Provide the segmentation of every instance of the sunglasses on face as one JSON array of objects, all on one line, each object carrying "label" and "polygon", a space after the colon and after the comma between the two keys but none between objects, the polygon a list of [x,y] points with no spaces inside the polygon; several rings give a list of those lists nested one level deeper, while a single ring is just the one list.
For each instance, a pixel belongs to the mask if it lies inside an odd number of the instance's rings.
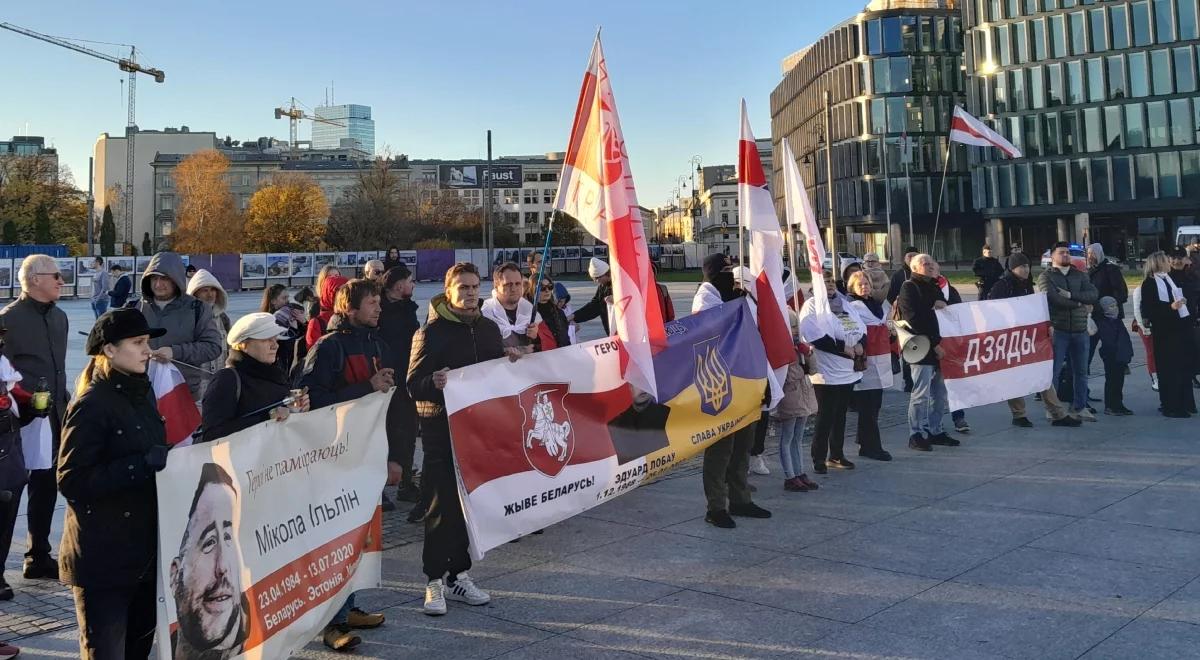
[{"label": "sunglasses on face", "polygon": [[62,276],[60,272],[35,272],[35,275],[42,276],[52,276],[55,280],[62,281]]},{"label": "sunglasses on face", "polygon": [[552,284],[544,284],[540,285],[540,287],[541,292],[547,292],[552,291],[554,287],[553,286]]}]

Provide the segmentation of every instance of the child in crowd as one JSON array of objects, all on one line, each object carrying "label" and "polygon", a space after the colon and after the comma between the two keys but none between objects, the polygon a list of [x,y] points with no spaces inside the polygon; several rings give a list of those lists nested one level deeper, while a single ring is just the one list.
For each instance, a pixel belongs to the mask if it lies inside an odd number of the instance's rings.
[{"label": "child in crowd", "polygon": [[1118,318],[1119,307],[1116,299],[1110,296],[1101,297],[1098,303],[1103,312],[1103,316],[1097,320],[1097,335],[1099,339],[1099,352],[1104,364],[1105,372],[1104,398],[1105,414],[1121,416],[1134,414],[1123,403],[1123,388],[1126,369],[1132,358],[1133,352],[1130,336],[1122,320]]},{"label": "child in crowd", "polygon": [[784,386],[784,394],[773,415],[779,426],[780,457],[784,478],[784,490],[800,492],[819,489],[818,484],[810,480],[803,471],[801,447],[808,417],[816,413],[817,405],[814,389],[805,371],[804,362],[811,359],[812,348],[800,341],[796,347],[800,359],[789,366]]}]

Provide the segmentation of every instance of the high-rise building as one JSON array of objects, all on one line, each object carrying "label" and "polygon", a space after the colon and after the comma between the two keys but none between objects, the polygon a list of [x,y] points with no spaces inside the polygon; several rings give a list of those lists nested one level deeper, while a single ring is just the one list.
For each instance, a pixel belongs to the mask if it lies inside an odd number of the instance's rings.
[{"label": "high-rise building", "polygon": [[1177,227],[1197,224],[1200,192],[1200,86],[1197,81],[1200,35],[1197,0],[968,0],[961,6],[967,31],[967,73],[971,81],[970,110],[1021,149],[1024,157],[1010,161],[992,150],[980,150],[972,169],[976,205],[987,220],[992,244],[1022,243],[1026,253],[1040,254],[1056,240],[1102,243],[1107,253],[1130,264],[1174,242]]},{"label": "high-rise building", "polygon": [[[872,0],[864,10],[823,34],[817,41],[783,60],[784,78],[771,94],[772,137],[774,148],[773,181],[782,181],[781,141],[788,139],[822,227],[829,226],[828,163],[832,171],[838,250],[857,254],[874,251],[894,261],[902,256],[901,245],[910,243],[942,260],[974,258],[983,240],[983,226],[972,202],[965,145],[948,143],[949,122],[954,107],[964,101],[965,77],[961,69],[963,48],[961,17],[957,0]],[[783,209],[783,186],[772,186],[777,208]],[[832,160],[827,162],[828,143],[832,142]],[[826,124],[826,93],[830,108]]]},{"label": "high-rise building", "polygon": [[[371,115],[371,106],[352,104],[316,107],[314,114],[318,118],[335,122],[339,125],[318,121],[312,121],[312,148],[317,149],[333,149],[353,147],[363,150],[373,155],[375,146],[375,125]],[[353,141],[347,144],[345,140]]]}]

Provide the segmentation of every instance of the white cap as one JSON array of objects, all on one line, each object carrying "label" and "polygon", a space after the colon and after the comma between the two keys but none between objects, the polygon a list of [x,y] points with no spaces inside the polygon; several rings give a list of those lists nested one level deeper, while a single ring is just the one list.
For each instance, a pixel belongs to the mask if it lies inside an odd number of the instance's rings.
[{"label": "white cap", "polygon": [[589,276],[593,279],[596,279],[608,273],[610,269],[608,264],[604,261],[596,257],[592,257],[589,262],[588,271]]},{"label": "white cap", "polygon": [[249,339],[265,339],[276,338],[286,333],[286,329],[278,325],[273,314],[262,312],[257,312],[244,316],[234,323],[227,336],[226,342],[232,347]]},{"label": "white cap", "polygon": [[751,287],[755,279],[752,275],[750,269],[744,266],[737,266],[732,269],[732,274],[735,282],[739,283],[744,290],[749,290]]}]

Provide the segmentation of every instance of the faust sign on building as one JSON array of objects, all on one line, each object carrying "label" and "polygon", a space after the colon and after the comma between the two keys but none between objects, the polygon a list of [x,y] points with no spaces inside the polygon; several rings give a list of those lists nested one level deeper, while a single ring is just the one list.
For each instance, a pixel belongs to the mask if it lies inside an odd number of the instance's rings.
[{"label": "faust sign on building", "polygon": [[449,189],[482,188],[490,173],[491,184],[493,188],[519,188],[522,184],[522,167],[518,165],[496,165],[488,166],[484,164],[443,164],[439,166],[439,179],[440,187]]}]

